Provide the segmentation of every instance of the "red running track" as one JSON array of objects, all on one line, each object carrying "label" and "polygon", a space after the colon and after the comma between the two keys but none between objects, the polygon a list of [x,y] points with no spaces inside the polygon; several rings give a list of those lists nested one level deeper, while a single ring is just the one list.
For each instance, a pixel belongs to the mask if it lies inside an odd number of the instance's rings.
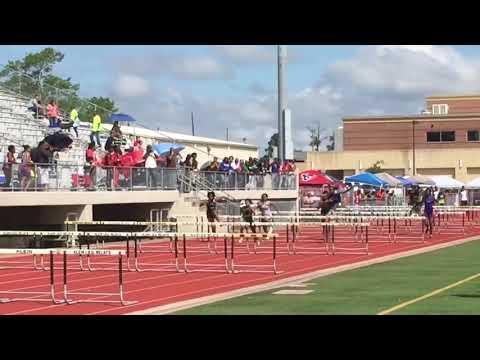
[{"label": "red running track", "polygon": [[[126,314],[159,306],[248,287],[303,274],[318,270],[344,265],[441,243],[448,242],[480,234],[479,230],[469,229],[466,234],[435,235],[424,243],[386,243],[374,242],[380,238],[372,227],[370,234],[370,255],[358,255],[348,254],[326,255],[314,254],[298,255],[277,254],[277,263],[280,274],[266,273],[243,273],[235,274],[196,272],[191,273],[157,272],[124,272],[124,281],[125,299],[139,301],[135,304],[126,306],[97,303],[93,304],[55,305],[44,302],[16,302],[0,304],[0,314],[9,315],[23,314],[28,315],[108,315]],[[24,269],[2,269],[0,273],[0,290],[33,291],[48,291],[49,272]],[[73,270],[69,272],[69,291],[113,292],[117,290],[118,273],[109,271],[82,272]],[[236,253],[235,259],[243,263],[268,263],[272,255],[264,254],[251,255]],[[222,263],[223,255],[217,257],[207,254],[191,254],[189,260],[204,263]],[[149,253],[141,255],[142,261],[152,263],[170,258],[169,254]],[[60,271],[54,276],[59,298],[61,293],[62,275]],[[309,234],[308,239],[313,239],[322,235]],[[96,299],[108,299],[105,297],[96,297]],[[284,235],[279,241],[285,241]]]}]

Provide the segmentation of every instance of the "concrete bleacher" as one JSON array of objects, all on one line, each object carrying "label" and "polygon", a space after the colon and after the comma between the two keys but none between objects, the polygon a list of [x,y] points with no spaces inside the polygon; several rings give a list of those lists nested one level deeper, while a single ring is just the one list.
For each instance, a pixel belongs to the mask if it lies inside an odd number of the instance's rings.
[{"label": "concrete bleacher", "polygon": [[[2,153],[6,152],[9,145],[16,145],[18,153],[24,144],[34,147],[47,135],[49,131],[47,119],[36,119],[28,109],[32,100],[21,95],[0,87],[0,149]],[[84,162],[84,155],[86,147],[89,141],[89,128],[88,124],[83,124],[79,130],[79,139],[77,139],[72,131],[74,141],[70,150],[59,154],[59,161],[63,163],[69,163],[80,164]]]}]

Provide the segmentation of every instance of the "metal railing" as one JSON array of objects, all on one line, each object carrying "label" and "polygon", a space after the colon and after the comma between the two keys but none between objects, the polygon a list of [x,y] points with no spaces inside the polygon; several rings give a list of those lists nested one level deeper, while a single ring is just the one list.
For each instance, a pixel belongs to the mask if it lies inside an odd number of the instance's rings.
[{"label": "metal railing", "polygon": [[225,191],[244,190],[296,190],[296,177],[295,173],[281,174],[273,174],[269,173],[261,174],[254,174],[231,172],[216,172],[202,171],[200,172],[193,172],[193,182],[199,187],[198,190],[208,190],[201,185],[206,182],[206,183],[210,184],[210,190],[221,190]]},{"label": "metal railing", "polygon": [[108,166],[99,166],[64,164],[14,164],[4,172],[4,179],[0,187],[4,191],[130,191],[153,190],[179,190],[177,181],[178,173],[177,169],[156,168],[150,169],[142,167]]},{"label": "metal railing", "polygon": [[177,190],[182,192],[219,191],[232,201],[237,200],[224,192],[235,190],[296,190],[296,177],[294,173],[278,175],[278,183],[271,174],[263,174],[259,175],[215,172],[200,172],[182,168],[173,169],[160,167],[154,168],[118,166],[94,166],[87,164],[70,164],[57,162],[45,164],[24,164],[16,163],[6,168],[3,178],[0,182],[0,189],[4,191],[98,191],[121,190],[125,191],[148,190]]}]

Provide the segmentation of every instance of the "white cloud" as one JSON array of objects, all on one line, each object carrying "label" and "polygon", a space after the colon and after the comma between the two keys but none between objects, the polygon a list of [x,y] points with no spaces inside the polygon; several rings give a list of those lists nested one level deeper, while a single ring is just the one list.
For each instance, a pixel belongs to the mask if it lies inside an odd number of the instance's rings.
[{"label": "white cloud", "polygon": [[186,80],[224,80],[234,78],[234,73],[233,68],[228,64],[221,62],[217,59],[211,56],[188,56],[181,54],[159,53],[149,57],[129,57],[116,59],[116,67],[121,72],[129,72],[139,76],[159,77],[171,77],[175,79]]},{"label": "white cloud", "polygon": [[212,47],[219,55],[235,63],[242,64],[275,63],[276,59],[275,50],[274,46],[246,45],[217,45]]},{"label": "white cloud", "polygon": [[150,90],[150,86],[147,80],[135,75],[127,74],[121,74],[117,79],[114,84],[114,91],[117,96],[122,97],[140,97],[144,96],[148,94]]},{"label": "white cloud", "polygon": [[204,57],[194,57],[190,58],[186,57],[170,62],[170,66],[173,72],[177,77],[182,79],[199,80],[224,79],[232,78],[233,74],[232,69],[226,65],[221,63],[212,57],[202,56]]},{"label": "white cloud", "polygon": [[[362,48],[352,57],[335,62],[323,72],[313,73],[311,85],[295,92],[290,91],[288,103],[292,113],[295,148],[308,149],[309,135],[306,127],[319,124],[321,128],[332,129],[341,124],[342,117],[353,115],[398,114],[417,114],[423,107],[426,96],[437,94],[480,93],[480,60],[464,57],[452,47],[444,46],[367,46]],[[274,88],[262,94],[253,90],[263,90],[253,81],[248,93],[242,96],[216,98],[191,94],[171,88],[157,94],[148,101],[135,103],[130,100],[121,103],[122,108],[133,107],[141,113],[144,121],[162,129],[190,133],[190,110],[195,112],[196,130],[199,135],[224,138],[227,126],[231,138],[240,141],[245,136],[248,142],[256,143],[262,151],[269,137],[275,132],[277,121],[276,95]],[[261,47],[240,46],[234,47],[218,47],[237,62],[263,57]],[[200,78],[192,75],[196,70],[213,78],[217,73],[214,63],[207,61],[196,63],[192,61],[184,63],[182,67],[191,78]],[[292,71],[288,76],[296,76]]]}]

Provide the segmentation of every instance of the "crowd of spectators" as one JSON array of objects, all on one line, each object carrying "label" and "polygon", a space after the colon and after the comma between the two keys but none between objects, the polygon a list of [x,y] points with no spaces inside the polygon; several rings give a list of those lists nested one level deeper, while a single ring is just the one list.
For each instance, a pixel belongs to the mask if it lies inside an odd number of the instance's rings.
[{"label": "crowd of spectators", "polygon": [[[142,182],[146,187],[156,189],[160,184],[163,189],[178,188],[178,170],[183,171],[189,181],[188,185],[190,189],[196,186],[200,180],[207,180],[209,185],[216,189],[244,189],[251,190],[259,188],[286,189],[295,189],[295,165],[293,161],[286,161],[282,164],[276,159],[259,159],[251,157],[247,160],[231,157],[225,157],[220,162],[217,156],[200,167],[197,153],[186,154],[184,160],[180,154],[172,149],[167,154],[156,154],[151,144],[145,147],[140,137],[124,136],[118,121],[114,122],[103,148],[101,143],[102,119],[96,112],[91,120],[90,142],[85,152],[83,171],[72,174],[72,187],[77,189],[81,187],[95,191],[101,179],[107,189],[125,188]],[[24,144],[22,153],[16,154],[15,146],[10,145],[3,159],[2,169],[5,177],[3,187],[11,187],[13,178],[17,176],[18,186],[23,191],[31,190],[34,184],[37,191],[43,185],[47,186],[48,173],[56,164],[54,157],[41,164],[33,160],[31,155],[32,147]],[[50,128],[58,128],[60,132],[73,129],[77,138],[80,121],[77,109],[73,108],[68,116],[60,110],[56,101],[52,100],[45,107],[39,95],[35,95],[29,108],[36,118],[48,118]],[[99,168],[103,171],[103,176],[99,176]]]}]

